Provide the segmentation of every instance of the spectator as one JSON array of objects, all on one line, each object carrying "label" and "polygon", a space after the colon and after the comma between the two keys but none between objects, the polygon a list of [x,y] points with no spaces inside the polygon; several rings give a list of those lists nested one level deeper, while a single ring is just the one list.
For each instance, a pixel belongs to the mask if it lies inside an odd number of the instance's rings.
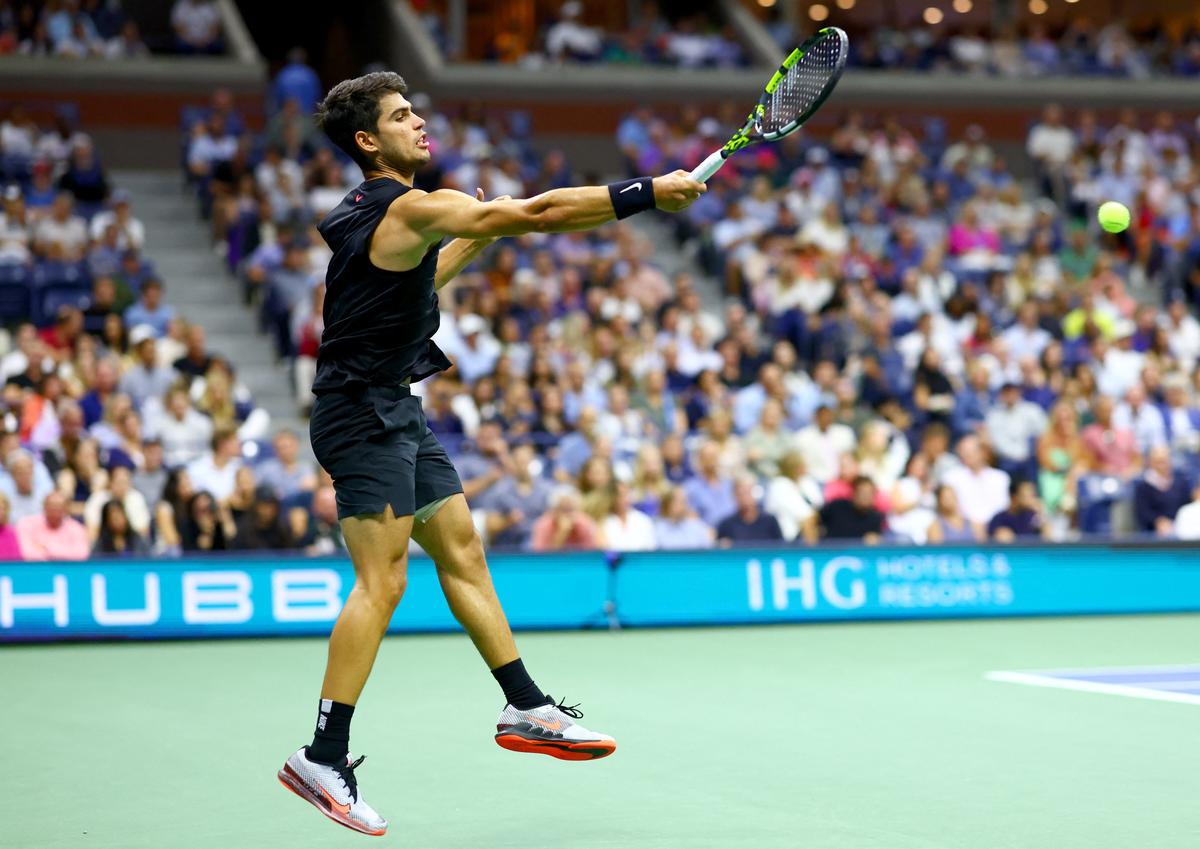
[{"label": "spectator", "polygon": [[168,476],[168,472],[164,465],[164,455],[162,443],[158,438],[151,438],[143,442],[142,464],[133,472],[131,481],[133,488],[142,495],[147,505],[156,505],[164,492]]},{"label": "spectator", "polygon": [[1114,403],[1110,396],[1099,396],[1093,406],[1094,422],[1083,429],[1082,440],[1089,469],[1094,473],[1117,477],[1123,480],[1130,480],[1142,470],[1142,458],[1137,450],[1135,434],[1129,429],[1118,427],[1113,419]]},{"label": "spectator", "polygon": [[48,475],[41,477],[36,474],[34,457],[22,449],[9,454],[5,463],[9,475],[0,481],[0,489],[8,500],[11,521],[15,524],[25,517],[38,515],[42,510],[46,497],[53,491],[53,485]]},{"label": "spectator", "polygon": [[234,160],[237,154],[238,142],[235,134],[230,131],[224,118],[218,113],[212,113],[207,120],[193,125],[187,151],[187,162],[191,177],[197,181],[205,181],[214,176],[222,166]]},{"label": "spectator", "polygon": [[1036,463],[1034,452],[1035,441],[1045,431],[1047,423],[1045,414],[1039,406],[1021,398],[1021,387],[1010,381],[1001,386],[998,398],[998,404],[989,411],[986,418],[986,433],[998,460],[998,466],[1011,476],[1032,473],[1031,462]]},{"label": "spectator", "polygon": [[816,480],[823,484],[834,478],[837,472],[837,461],[840,456],[854,451],[856,443],[855,435],[847,425],[834,423],[834,411],[831,405],[823,403],[816,410],[814,422],[796,433],[795,446],[804,462],[805,467]]},{"label": "spectator", "polygon": [[206,345],[206,334],[204,328],[199,325],[190,325],[187,330],[185,354],[174,362],[174,368],[191,379],[205,376],[212,366],[214,358],[208,351]]},{"label": "spectator", "polygon": [[252,511],[256,500],[256,495],[259,485],[253,467],[243,465],[238,468],[234,478],[234,491],[223,503],[228,507],[235,522],[240,522],[243,516]]},{"label": "spectator", "polygon": [[281,514],[279,495],[270,486],[260,486],[255,495],[255,501],[252,509],[243,515],[237,524],[235,548],[243,550],[261,550],[284,551],[295,547],[295,542],[290,531]]},{"label": "spectator", "polygon": [[890,498],[890,510],[887,520],[888,529],[899,537],[906,538],[915,544],[922,545],[929,540],[930,527],[938,517],[936,487],[931,474],[929,463],[924,454],[916,453],[909,458],[904,475],[896,483],[892,490]]},{"label": "spectator", "polygon": [[15,526],[11,520],[9,499],[4,493],[0,491],[0,562],[9,561],[19,561],[23,559],[19,540]]},{"label": "spectator", "polygon": [[67,514],[68,501],[60,492],[52,492],[45,497],[42,512],[25,516],[16,522],[16,531],[23,559],[33,561],[64,560],[86,560],[90,550],[90,541],[84,525]]},{"label": "spectator", "polygon": [[986,464],[984,448],[978,436],[968,435],[959,440],[958,453],[961,465],[944,474],[943,481],[953,489],[965,516],[970,522],[984,526],[1009,503],[1010,474]]},{"label": "spectator", "polygon": [[215,0],[177,0],[171,11],[170,21],[176,37],[175,45],[177,52],[188,54],[219,54],[224,52],[224,45],[221,36],[222,28],[220,11]]},{"label": "spectator", "polygon": [[792,435],[784,429],[785,410],[782,403],[774,398],[770,398],[763,404],[761,417],[758,425],[747,434],[744,440],[747,461],[751,470],[758,476],[764,478],[772,477],[777,473],[780,461],[792,448],[793,440]]},{"label": "spectator", "polygon": [[651,550],[657,547],[654,523],[647,515],[634,507],[632,491],[628,484],[619,481],[614,484],[610,508],[600,527],[600,541],[607,549],[617,551],[628,551]]},{"label": "spectator", "polygon": [[71,193],[81,209],[87,210],[89,215],[103,204],[109,194],[109,186],[107,178],[97,158],[91,141],[81,136],[75,142],[72,147],[67,167],[58,183],[59,189]]},{"label": "spectator", "polygon": [[119,375],[119,366],[115,359],[105,358],[96,362],[91,388],[78,402],[83,413],[86,427],[90,428],[102,419],[105,407],[116,392]]},{"label": "spectator", "polygon": [[559,20],[549,28],[546,34],[546,46],[549,56],[556,61],[574,60],[579,61],[589,61],[598,57],[602,47],[600,31],[582,24],[579,20],[583,7],[579,0],[569,0],[561,6]]},{"label": "spectator", "polygon": [[826,503],[819,512],[819,519],[823,537],[827,539],[858,539],[871,546],[881,541],[885,522],[885,515],[875,507],[877,492],[875,485],[869,477],[859,476],[854,480],[852,497],[848,499],[838,499]]},{"label": "spectator", "polygon": [[1167,443],[1167,432],[1163,413],[1157,405],[1148,402],[1145,386],[1141,383],[1136,383],[1125,392],[1125,400],[1114,407],[1112,418],[1115,428],[1132,431],[1138,453],[1145,454],[1151,447]]},{"label": "spectator", "polygon": [[947,484],[942,484],[935,489],[936,512],[934,522],[927,528],[926,537],[930,543],[948,543],[981,541],[986,538],[985,527],[968,519],[960,508],[960,503],[956,490]]},{"label": "spectator", "polygon": [[609,452],[598,451],[585,462],[578,477],[577,485],[581,498],[581,505],[584,511],[597,523],[598,529],[612,509],[614,476]]},{"label": "spectator", "polygon": [[33,257],[30,249],[33,236],[33,223],[28,214],[20,186],[12,184],[5,188],[3,196],[3,212],[0,216],[0,264],[28,264]]},{"label": "spectator", "polygon": [[131,527],[120,501],[110,500],[103,505],[98,536],[92,550],[93,556],[145,557],[149,555],[149,547],[143,537]]},{"label": "spectator", "polygon": [[474,442],[455,462],[463,484],[464,493],[468,501],[472,502],[486,492],[511,471],[512,460],[507,443],[504,438],[501,423],[497,420],[491,419],[480,423]]},{"label": "spectator", "polygon": [[237,533],[237,528],[227,507],[216,502],[211,494],[204,491],[199,491],[192,495],[186,506],[186,514],[181,533],[182,549],[186,552],[203,552],[232,550]]},{"label": "spectator", "polygon": [[116,226],[117,238],[116,246],[122,251],[132,249],[139,251],[143,249],[145,241],[145,229],[143,223],[131,213],[131,195],[126,189],[115,189],[109,200],[111,208],[96,214],[91,221],[91,238],[95,241],[99,241],[110,227]]},{"label": "spectator", "polygon": [[1064,125],[1062,110],[1058,104],[1050,104],[1044,109],[1042,121],[1031,129],[1027,142],[1027,152],[1037,165],[1039,178],[1045,193],[1061,200],[1065,198],[1065,169],[1075,150],[1076,142],[1074,131]]},{"label": "spectator", "polygon": [[332,486],[322,486],[313,493],[312,506],[308,518],[308,526],[306,534],[300,541],[300,545],[308,556],[327,556],[346,553],[346,547],[337,513],[336,495]]},{"label": "spectator", "polygon": [[271,99],[276,110],[280,109],[290,100],[294,100],[305,114],[311,114],[323,96],[324,89],[317,74],[307,63],[307,53],[302,47],[295,47],[288,51],[285,64],[276,75],[271,86]]},{"label": "spectator", "polygon": [[598,531],[594,521],[582,509],[578,494],[573,487],[563,486],[551,495],[549,510],[535,521],[531,533],[531,546],[534,551],[558,551],[568,549],[595,549],[598,544]]},{"label": "spectator", "polygon": [[159,500],[154,505],[154,526],[157,536],[155,543],[155,553],[170,556],[176,556],[183,551],[183,540],[189,529],[189,503],[195,492],[185,468],[175,468],[169,472]]},{"label": "spectator", "polygon": [[1200,540],[1200,484],[1198,484],[1191,494],[1192,500],[1187,504],[1180,508],[1174,519],[1174,529],[1176,538],[1183,540]]},{"label": "spectator", "polygon": [[55,323],[38,334],[45,345],[44,351],[51,358],[60,363],[74,358],[80,338],[83,332],[83,313],[76,307],[64,304],[57,311]]},{"label": "spectator", "polygon": [[468,384],[473,383],[481,377],[492,372],[500,353],[500,345],[491,334],[485,319],[473,314],[468,314],[458,320],[458,332],[461,342],[450,350],[450,354],[455,363],[456,370],[463,381]]},{"label": "spectator", "polygon": [[119,34],[107,40],[103,50],[105,57],[111,59],[140,59],[149,58],[150,50],[142,39],[140,29],[136,20],[128,19],[122,25]]},{"label": "spectator", "polygon": [[185,389],[174,386],[166,395],[166,409],[153,428],[151,434],[161,440],[165,454],[166,466],[171,467],[189,464],[201,456],[212,439],[213,427],[209,419],[192,407]]},{"label": "spectator", "polygon": [[696,453],[697,469],[694,475],[685,482],[684,489],[688,496],[689,503],[702,521],[711,526],[715,526],[718,522],[735,511],[737,506],[734,498],[733,485],[729,478],[720,474],[720,447],[713,442],[705,441]]},{"label": "spectator", "polygon": [[1037,494],[1036,482],[1024,479],[1015,479],[1012,484],[1010,505],[1004,510],[995,515],[988,524],[988,535],[997,542],[1010,542],[1022,538],[1038,538],[1045,535],[1047,528]]},{"label": "spectator", "polygon": [[769,481],[763,509],[776,519],[780,527],[783,539],[790,542],[802,537],[806,542],[815,543],[818,539],[817,515],[824,503],[821,485],[811,476],[807,474],[802,456],[798,452],[790,451],[779,460],[778,474]]},{"label": "spectator", "polygon": [[34,228],[33,235],[34,252],[38,255],[53,260],[65,262],[77,262],[83,259],[84,251],[88,244],[87,226],[85,220],[74,213],[75,200],[72,194],[66,191],[60,191],[54,195],[54,201],[49,215],[40,218]]},{"label": "spectator", "polygon": [[134,328],[145,325],[152,329],[156,338],[166,337],[169,323],[176,315],[176,309],[162,302],[163,286],[161,280],[151,277],[142,284],[138,302],[125,309],[124,319],[127,326]]},{"label": "spectator", "polygon": [[188,472],[197,490],[209,492],[218,502],[224,502],[234,493],[237,472],[241,465],[241,446],[236,431],[226,427],[213,430],[210,451],[188,464]]},{"label": "spectator", "polygon": [[697,517],[690,507],[686,493],[681,486],[672,486],[664,497],[660,514],[654,522],[654,533],[658,548],[662,550],[689,549],[701,549],[710,547],[715,539],[714,530]]},{"label": "spectator", "polygon": [[1189,502],[1193,486],[1173,469],[1170,448],[1163,443],[1150,448],[1146,470],[1134,486],[1133,503],[1138,530],[1144,533],[1152,533],[1159,537],[1171,537],[1174,532],[1174,517]]},{"label": "spectator", "polygon": [[716,530],[719,545],[726,547],[739,543],[782,542],[783,536],[779,524],[775,517],[761,511],[755,493],[757,482],[753,477],[747,475],[738,478],[733,487],[736,510],[718,523]]},{"label": "spectator", "polygon": [[539,474],[541,463],[531,442],[521,440],[511,450],[512,471],[504,476],[477,501],[478,506],[486,510],[487,536],[492,546],[528,547],[535,520],[546,511],[554,487]]},{"label": "spectator", "polygon": [[146,501],[140,492],[132,487],[132,476],[128,467],[116,466],[110,470],[107,490],[94,490],[85,504],[83,518],[91,540],[96,540],[103,526],[102,512],[106,504],[115,503],[122,507],[122,521],[129,526],[135,534],[144,535],[149,533],[151,516]]},{"label": "spectator", "polygon": [[272,488],[282,500],[288,501],[305,492],[311,492],[316,489],[317,481],[315,472],[311,464],[299,460],[300,445],[299,438],[295,431],[284,429],[276,433],[273,440],[274,456],[260,464],[257,469],[257,478],[261,484]]},{"label": "spectator", "polygon": [[157,348],[153,329],[148,324],[139,324],[130,331],[129,342],[135,358],[133,363],[122,376],[117,388],[121,393],[129,396],[135,407],[142,409],[151,398],[161,398],[173,384],[177,376],[173,369],[157,365]]},{"label": "spectator", "polygon": [[1068,401],[1060,400],[1051,408],[1047,430],[1038,438],[1037,453],[1039,468],[1039,495],[1048,515],[1053,516],[1060,512],[1067,514],[1073,513],[1076,505],[1078,479],[1087,468],[1087,458],[1086,449],[1079,433],[1077,416]]}]

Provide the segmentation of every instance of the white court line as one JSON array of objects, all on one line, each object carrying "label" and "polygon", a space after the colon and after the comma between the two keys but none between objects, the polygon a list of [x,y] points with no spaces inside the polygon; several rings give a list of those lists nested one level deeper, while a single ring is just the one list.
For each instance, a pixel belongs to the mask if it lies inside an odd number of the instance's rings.
[{"label": "white court line", "polygon": [[1039,670],[1038,674],[1047,675],[1080,675],[1103,674],[1120,674],[1195,671],[1200,674],[1200,664],[1186,664],[1148,665],[1106,667],[1060,668],[1045,670]]},{"label": "white court line", "polygon": [[986,680],[1039,687],[1052,688],[1123,696],[1133,698],[1200,705],[1200,695],[1195,694],[1170,692],[1139,687],[1068,679],[1055,678],[1049,675],[1023,672],[993,671],[985,674]]}]

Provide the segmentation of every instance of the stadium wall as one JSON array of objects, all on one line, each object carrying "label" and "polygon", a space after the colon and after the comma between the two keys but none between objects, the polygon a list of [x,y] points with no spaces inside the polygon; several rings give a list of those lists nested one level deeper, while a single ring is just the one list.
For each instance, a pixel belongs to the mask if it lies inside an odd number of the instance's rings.
[{"label": "stadium wall", "polygon": [[[1194,546],[1166,544],[1060,546],[775,548],[638,553],[492,554],[492,575],[513,627],[522,630],[997,617],[1027,615],[1117,614],[1200,611],[1200,562]],[[260,558],[213,558],[160,561],[92,561],[84,563],[0,563],[0,642],[326,635],[354,579],[350,563],[344,559]],[[392,633],[457,631],[430,560],[416,557],[410,565],[407,594],[392,623]]]}]

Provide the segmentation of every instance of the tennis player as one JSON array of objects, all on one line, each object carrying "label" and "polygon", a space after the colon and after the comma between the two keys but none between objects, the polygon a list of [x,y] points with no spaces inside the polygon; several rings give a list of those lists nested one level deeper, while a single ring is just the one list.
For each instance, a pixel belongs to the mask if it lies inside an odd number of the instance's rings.
[{"label": "tennis player", "polygon": [[278,775],[284,784],[336,822],[365,834],[384,835],[388,824],[359,794],[349,743],[351,719],[391,617],[405,590],[410,536],[432,557],[451,611],[466,630],[503,691],[506,703],[497,721],[496,741],[505,749],[588,761],[610,755],[617,747],[612,737],[588,730],[576,722],[583,714],[546,696],[526,671],[492,584],[480,538],[475,532],[458,473],[429,427],[410,385],[452,365],[431,339],[439,326],[438,291],[497,238],[528,233],[584,230],[652,208],[675,212],[687,208],[706,188],[682,171],[603,186],[556,189],[529,199],[481,200],[453,190],[421,191],[413,188],[414,171],[431,160],[424,120],[412,111],[401,76],[381,71],[341,82],[320,103],[317,118],[326,135],[361,166],[366,178],[318,226],[333,253],[326,277],[325,326],[313,388],[317,399],[311,416],[311,439],[316,458],[333,478],[342,528],[357,579],[333,628],[313,741],[290,756]]}]

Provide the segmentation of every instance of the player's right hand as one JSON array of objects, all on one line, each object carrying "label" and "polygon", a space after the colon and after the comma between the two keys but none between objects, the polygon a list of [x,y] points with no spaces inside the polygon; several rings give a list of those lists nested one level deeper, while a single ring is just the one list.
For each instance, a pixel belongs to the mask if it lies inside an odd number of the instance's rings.
[{"label": "player's right hand", "polygon": [[677,212],[685,209],[707,190],[706,185],[691,178],[688,171],[679,170],[652,180],[656,207],[661,210],[669,212]]}]

